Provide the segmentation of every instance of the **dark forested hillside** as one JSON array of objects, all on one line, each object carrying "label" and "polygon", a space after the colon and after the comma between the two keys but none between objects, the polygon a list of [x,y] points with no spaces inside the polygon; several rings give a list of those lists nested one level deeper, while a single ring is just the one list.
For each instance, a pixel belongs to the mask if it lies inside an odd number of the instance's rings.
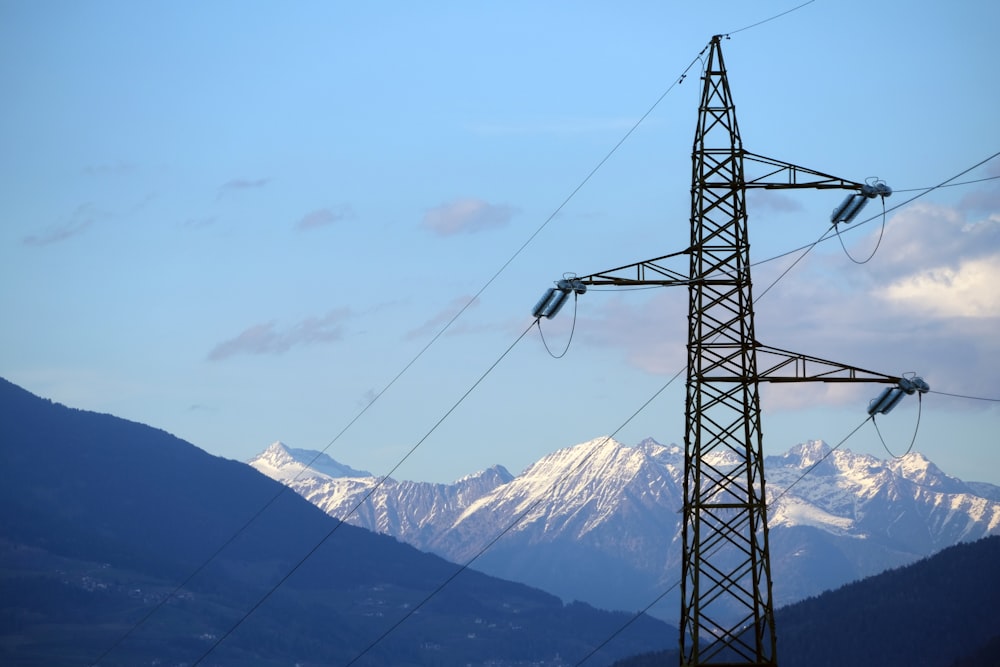
[{"label": "dark forested hillside", "polygon": [[[884,667],[995,667],[1000,661],[1000,539],[996,536],[952,547],[928,559],[841,588],[778,610],[776,614],[779,664],[783,667],[839,667],[843,665],[878,665]],[[616,667],[648,667],[678,664],[676,651],[634,657],[615,663]]]},{"label": "dark forested hillside", "polygon": [[978,649],[1000,632],[1000,537],[990,537],[975,543],[958,545],[910,566],[882,574],[782,609],[777,617],[782,665],[822,667],[848,663],[929,667],[948,667],[957,659]]},{"label": "dark forested hillside", "polygon": [[[39,398],[0,379],[0,664],[29,666],[192,664],[220,639],[225,638],[201,665],[474,665],[553,664],[580,659],[621,627],[632,615],[603,612],[581,604],[567,605],[542,591],[492,578],[424,553],[389,538],[337,522],[301,498],[243,464],[214,457],[162,431],[109,416],[71,409]],[[677,631],[645,617],[607,645],[593,664],[665,645]],[[260,606],[237,627],[237,622],[260,602]]]}]

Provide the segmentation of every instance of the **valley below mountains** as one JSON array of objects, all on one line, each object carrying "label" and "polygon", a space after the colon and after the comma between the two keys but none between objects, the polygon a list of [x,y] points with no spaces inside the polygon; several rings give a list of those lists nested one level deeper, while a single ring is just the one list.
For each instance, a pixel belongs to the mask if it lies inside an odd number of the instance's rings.
[{"label": "valley below mountains", "polygon": [[[343,465],[318,452],[292,449],[276,442],[248,463],[260,472],[287,485],[328,514],[484,572],[541,588],[568,601],[582,601],[604,609],[644,610],[660,593],[668,592],[648,613],[676,624],[680,601],[676,584],[680,577],[683,449],[647,439],[632,447],[604,437],[555,451],[515,476],[499,465],[447,484],[382,479]],[[832,451],[822,440],[798,444],[784,454],[765,458],[775,607],[783,606],[870,576],[917,561],[950,546],[1000,534],[1000,486],[962,481],[943,472],[919,452],[889,461],[843,449]]]}]

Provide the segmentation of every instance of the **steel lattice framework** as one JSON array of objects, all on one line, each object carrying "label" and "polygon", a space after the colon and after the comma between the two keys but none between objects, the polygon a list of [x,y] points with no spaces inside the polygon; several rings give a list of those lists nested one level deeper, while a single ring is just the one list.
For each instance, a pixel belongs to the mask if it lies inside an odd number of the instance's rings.
[{"label": "steel lattice framework", "polygon": [[[688,363],[686,410],[682,586],[682,662],[701,665],[719,658],[725,662],[752,658],[751,664],[775,664],[776,639],[773,622],[757,368],[747,223],[743,150],[718,38],[714,39],[708,57],[693,153],[689,304]],[[735,613],[737,621],[724,622]]]},{"label": "steel lattice framework", "polygon": [[[680,642],[682,666],[777,665],[773,613],[759,391],[760,382],[860,382],[899,383],[901,378],[759,344],[755,335],[746,202],[748,188],[805,188],[854,190],[872,198],[871,187],[744,151],[721,50],[721,36],[714,36],[708,47],[693,155],[690,247],[682,251],[560,283],[559,291],[582,293],[587,285],[638,285],[687,286],[689,291],[688,354],[685,412],[685,453]],[[687,271],[674,264],[688,257]],[[747,174],[748,165],[761,173]]]}]

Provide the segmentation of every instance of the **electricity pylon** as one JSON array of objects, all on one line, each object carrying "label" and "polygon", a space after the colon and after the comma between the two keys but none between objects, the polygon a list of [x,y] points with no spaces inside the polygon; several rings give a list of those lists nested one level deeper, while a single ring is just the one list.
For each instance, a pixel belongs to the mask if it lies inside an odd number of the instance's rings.
[{"label": "electricity pylon", "polygon": [[[760,344],[755,336],[745,192],[752,188],[777,189],[796,188],[841,189],[853,192],[835,212],[834,223],[850,221],[867,199],[892,193],[884,184],[857,183],[744,151],[720,47],[721,36],[714,36],[708,47],[693,155],[690,246],[683,251],[591,275],[559,281],[535,307],[534,316],[552,317],[573,291],[578,294],[595,285],[636,286],[688,286],[689,301],[685,427],[685,454],[680,635],[681,665],[690,666],[777,665],[774,627],[759,392],[761,382],[871,382],[896,384],[912,394],[912,387],[901,378]],[[687,272],[670,266],[687,256]],[[754,177],[745,171],[746,162],[763,173]]]}]

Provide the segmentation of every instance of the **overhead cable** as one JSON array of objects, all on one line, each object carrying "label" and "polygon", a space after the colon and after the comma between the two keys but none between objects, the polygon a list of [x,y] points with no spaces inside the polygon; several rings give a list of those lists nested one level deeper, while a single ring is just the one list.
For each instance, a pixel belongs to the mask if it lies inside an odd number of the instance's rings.
[{"label": "overhead cable", "polygon": [[384,475],[379,478],[377,482],[357,504],[345,516],[340,518],[332,528],[252,606],[224,633],[219,636],[197,660],[192,663],[192,667],[199,665],[244,622],[314,554],[384,483],[437,429],[500,363],[534,326],[533,321],[507,348],[472,385],[444,414],[418,442]]},{"label": "overhead cable", "polygon": [[[922,190],[917,194],[899,203],[884,209],[881,215],[882,218],[888,213],[899,209],[928,194],[933,191],[944,187],[948,187],[951,182],[975,169],[1000,156],[1000,151],[993,154],[936,185]],[[802,246],[768,258],[751,263],[749,266],[753,267],[785,257],[801,250],[810,250],[821,241],[828,240],[829,236],[825,236],[809,245]],[[854,225],[854,229],[880,218],[880,215],[874,215]],[[909,192],[913,190],[896,190],[896,192]]]},{"label": "overhead cable", "polygon": [[815,2],[815,0],[806,0],[808,1],[799,5],[765,19],[732,31],[722,33],[723,35],[730,36],[759,26],[782,17]]},{"label": "overhead cable", "polygon": [[482,556],[502,538],[525,519],[533,511],[571,474],[576,472],[586,464],[599,448],[612,439],[680,376],[681,370],[655,392],[616,429],[576,463],[572,468],[558,478],[540,495],[522,511],[474,555],[459,567],[460,568],[417,604],[409,608],[403,616],[345,666],[349,667],[359,660],[446,587],[452,581]]},{"label": "overhead cable", "polygon": [[1000,403],[1000,398],[981,397],[977,396],[965,395],[932,390],[927,393],[932,393],[952,397],[965,399]]},{"label": "overhead cable", "polygon": [[873,424],[885,451],[894,459],[901,459],[910,453],[913,449],[919,430],[922,411],[922,394],[918,394],[918,410],[914,432],[909,445],[905,452],[900,455],[894,454],[889,448],[879,428],[874,414],[871,415]]},{"label": "overhead cable", "polygon": [[[552,212],[479,289],[436,333],[398,373],[320,450],[304,466],[290,482],[293,482],[312,467],[318,459],[331,448],[427,351],[472,305],[580,191],[652,113],[669,93],[686,78],[688,72],[699,59],[700,53],[684,69],[642,115]],[[188,584],[226,549],[252,524],[287,490],[288,486],[283,485],[272,497],[205,560],[166,596],[155,605],[95,660],[91,663],[91,667],[98,665],[125,640]]]}]

